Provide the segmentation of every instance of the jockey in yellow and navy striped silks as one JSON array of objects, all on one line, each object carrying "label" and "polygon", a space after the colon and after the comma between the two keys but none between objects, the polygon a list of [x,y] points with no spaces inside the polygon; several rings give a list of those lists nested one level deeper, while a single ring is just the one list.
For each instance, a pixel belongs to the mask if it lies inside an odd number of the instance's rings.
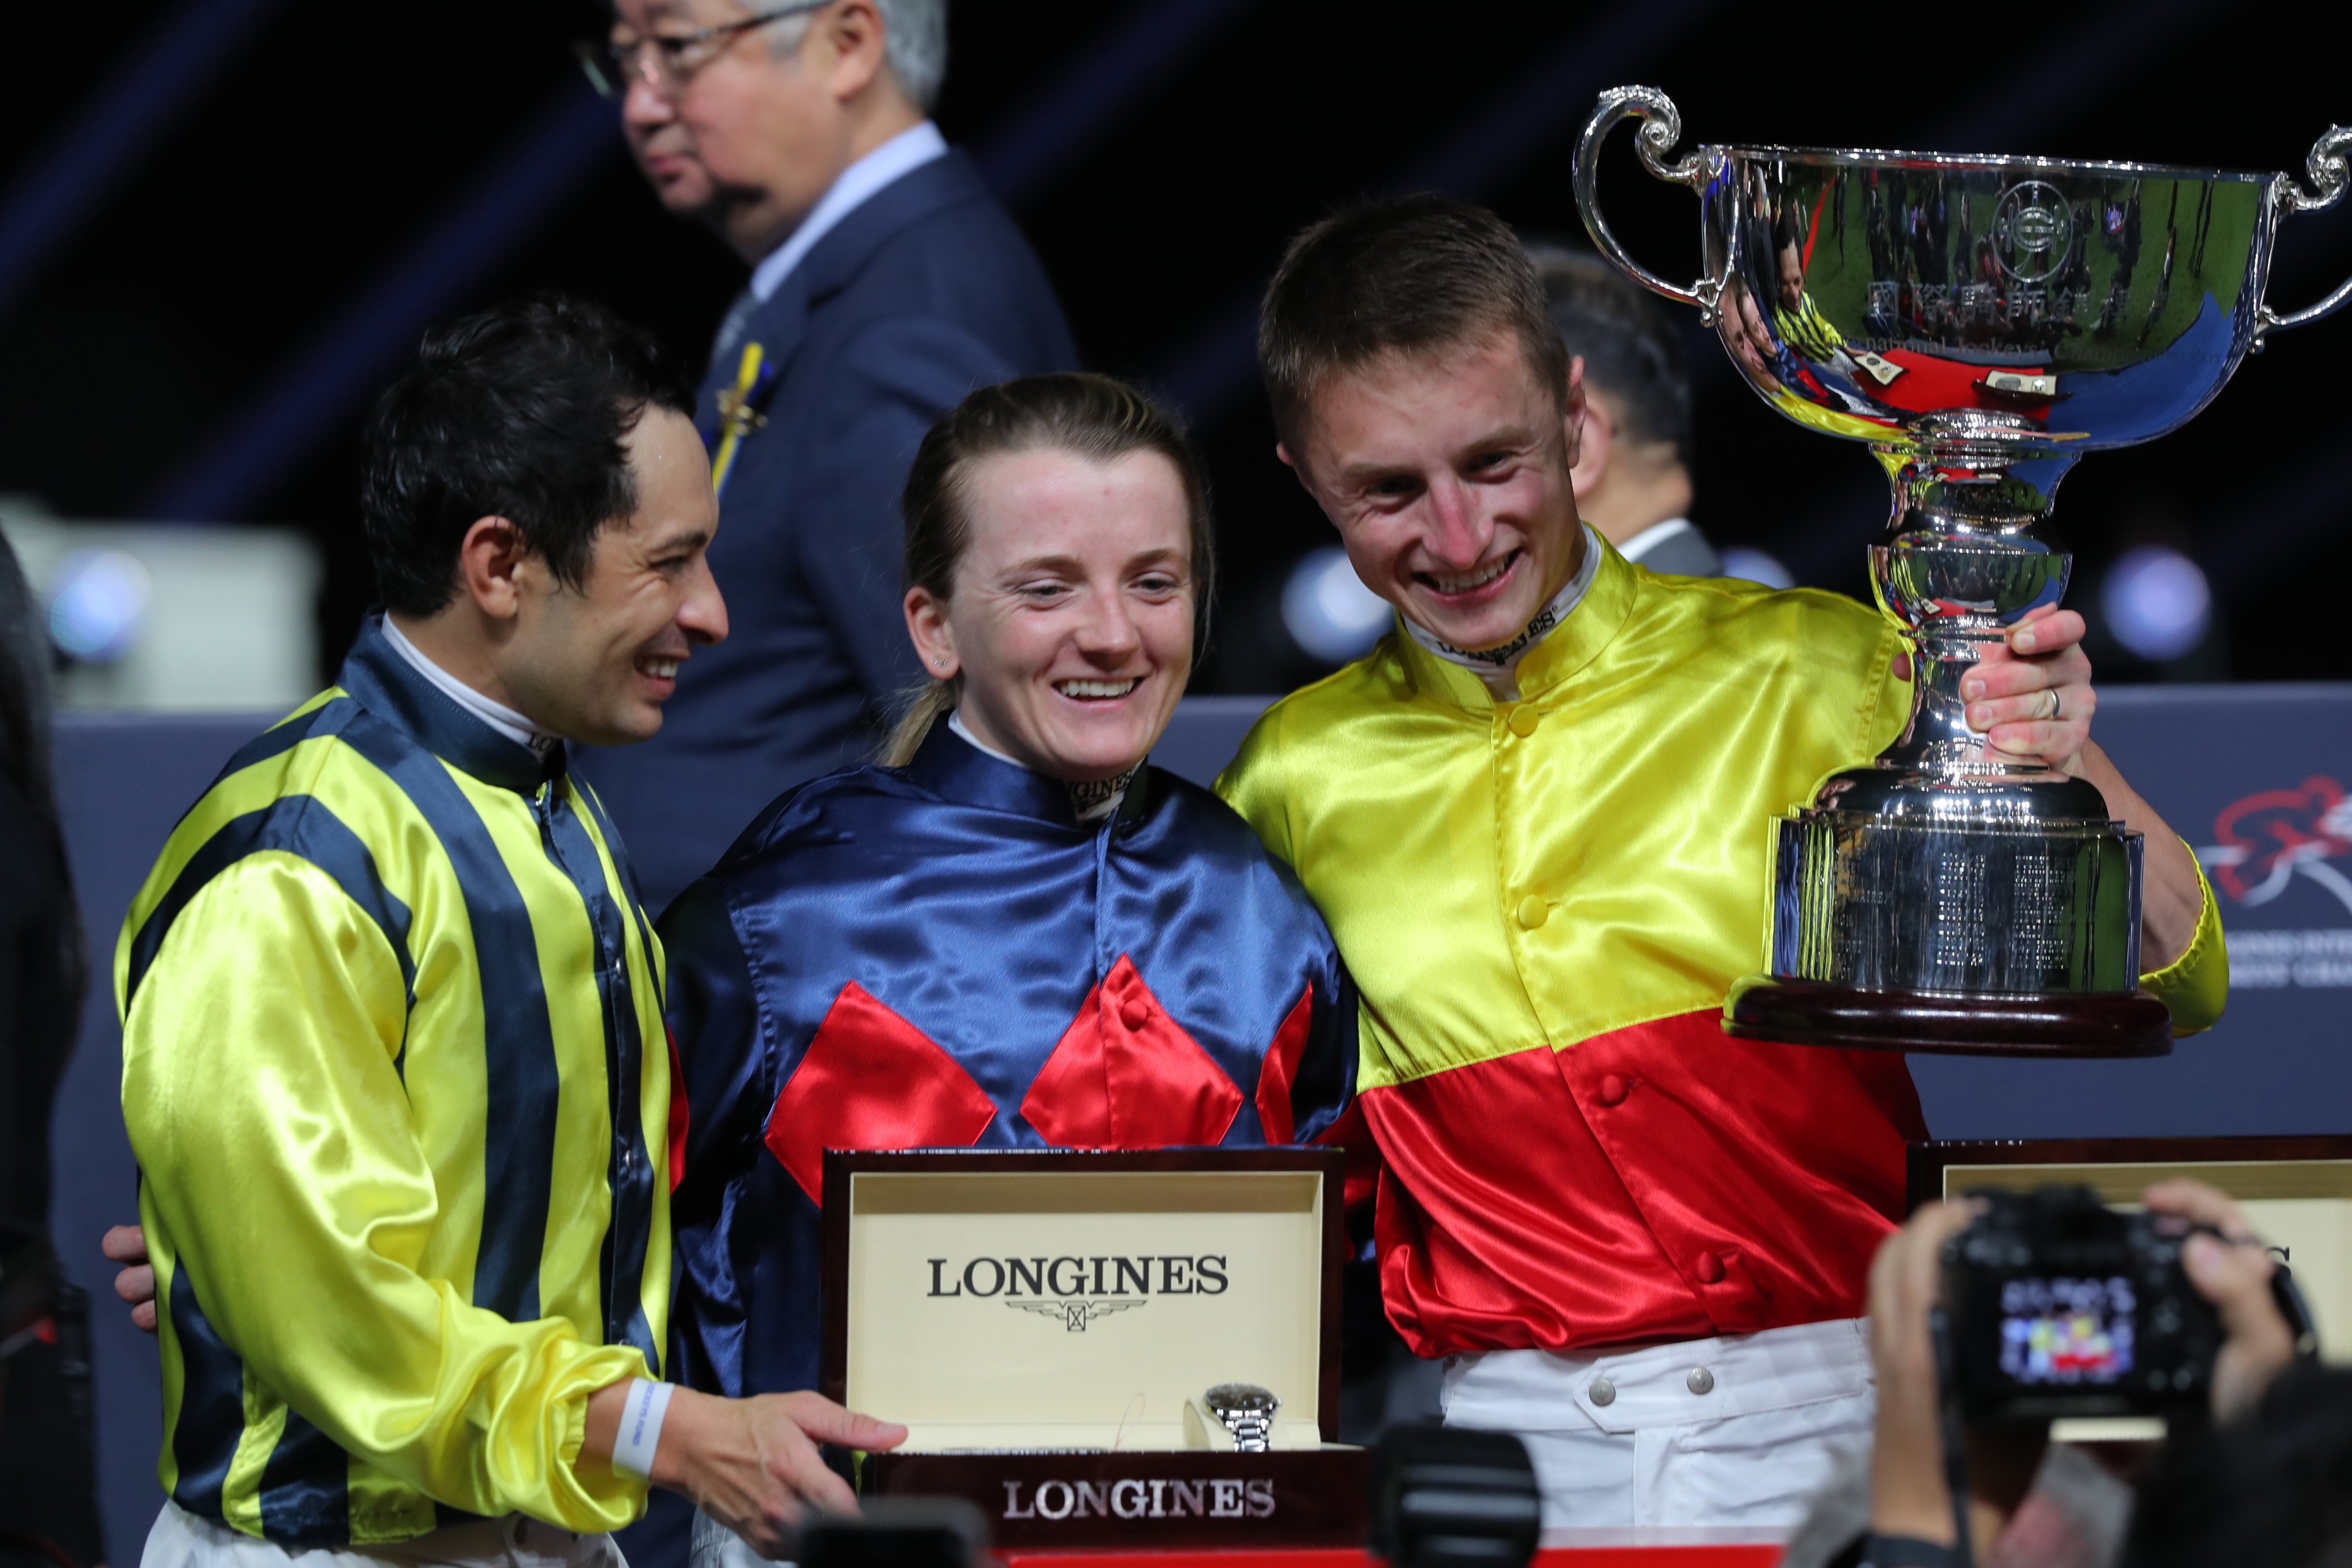
[{"label": "jockey in yellow and navy striped silks", "polygon": [[115,984],[124,1023],[123,1110],[142,1175],[141,1215],[156,1274],[165,1409],[161,1482],[183,1509],[292,1547],[404,1541],[460,1517],[519,1511],[582,1532],[612,1530],[643,1511],[646,1484],[602,1468],[575,1469],[590,1394],[633,1375],[660,1375],[669,1281],[669,1065],[659,998],[660,954],[602,810],[563,762],[499,735],[427,683],[370,623],[333,687],[246,747],[180,824],[128,914],[116,955]]},{"label": "jockey in yellow and navy striped silks", "polygon": [[1772,314],[1780,337],[1804,359],[1815,364],[1829,364],[1847,347],[1842,335],[1824,315],[1810,294],[1801,294],[1794,308],[1777,302]]}]

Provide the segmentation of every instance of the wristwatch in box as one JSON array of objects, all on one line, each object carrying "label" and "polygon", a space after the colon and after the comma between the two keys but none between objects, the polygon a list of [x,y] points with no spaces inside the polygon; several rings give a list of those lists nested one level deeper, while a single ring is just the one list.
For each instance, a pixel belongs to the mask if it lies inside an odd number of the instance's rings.
[{"label": "wristwatch in box", "polygon": [[1271,1448],[1269,1439],[1274,1418],[1282,1402],[1268,1391],[1252,1384],[1228,1383],[1211,1387],[1202,1397],[1203,1406],[1219,1420],[1234,1439],[1235,1452],[1264,1452]]}]

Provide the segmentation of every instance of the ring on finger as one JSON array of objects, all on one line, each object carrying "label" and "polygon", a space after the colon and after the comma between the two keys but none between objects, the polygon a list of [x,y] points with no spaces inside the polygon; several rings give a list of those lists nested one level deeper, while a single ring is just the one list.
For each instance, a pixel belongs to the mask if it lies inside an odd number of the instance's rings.
[{"label": "ring on finger", "polygon": [[2046,721],[2057,721],[2061,716],[2061,700],[2059,690],[2055,687],[2045,689],[2044,694],[2049,700],[2048,711],[2044,717]]}]

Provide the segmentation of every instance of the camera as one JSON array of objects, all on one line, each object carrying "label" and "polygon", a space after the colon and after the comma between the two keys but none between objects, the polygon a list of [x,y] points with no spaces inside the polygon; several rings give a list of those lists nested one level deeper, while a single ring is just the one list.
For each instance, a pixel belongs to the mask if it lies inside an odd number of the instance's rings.
[{"label": "camera", "polygon": [[1525,1443],[1510,1433],[1429,1426],[1402,1426],[1389,1429],[1374,1450],[1370,1478],[1370,1552],[1394,1568],[1527,1568],[1538,1548],[1542,1499]]},{"label": "camera", "polygon": [[2181,1249],[2195,1227],[2178,1216],[2110,1210],[2085,1185],[2045,1186],[2029,1194],[1992,1191],[1971,1194],[1989,1207],[1944,1249],[1945,1310],[1943,1363],[1962,1417],[1970,1423],[2159,1415],[2204,1405],[2223,1335],[2217,1313],[2185,1276]]},{"label": "camera", "polygon": [[821,1514],[801,1531],[794,1555],[799,1568],[972,1568],[988,1558],[989,1534],[985,1519],[974,1505],[959,1498],[863,1498],[859,1515]]}]

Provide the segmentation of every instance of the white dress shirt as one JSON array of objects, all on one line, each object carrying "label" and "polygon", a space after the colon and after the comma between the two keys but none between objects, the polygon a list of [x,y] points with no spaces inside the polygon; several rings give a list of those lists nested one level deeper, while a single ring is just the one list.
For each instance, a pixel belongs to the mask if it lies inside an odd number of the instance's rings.
[{"label": "white dress shirt", "polygon": [[562,738],[541,727],[526,716],[481,694],[435,663],[405,637],[388,615],[381,622],[386,642],[425,679],[457,703],[502,736],[543,755],[559,744]]},{"label": "white dress shirt", "polygon": [[936,126],[928,119],[880,144],[845,168],[785,241],[756,266],[749,284],[751,294],[764,304],[824,236],[862,205],[899,178],[947,153],[948,146]]},{"label": "white dress shirt", "polygon": [[1637,533],[1619,546],[1619,552],[1628,562],[1638,562],[1643,556],[1671,537],[1694,531],[1695,526],[1687,518],[1676,517],[1655,523]]}]

